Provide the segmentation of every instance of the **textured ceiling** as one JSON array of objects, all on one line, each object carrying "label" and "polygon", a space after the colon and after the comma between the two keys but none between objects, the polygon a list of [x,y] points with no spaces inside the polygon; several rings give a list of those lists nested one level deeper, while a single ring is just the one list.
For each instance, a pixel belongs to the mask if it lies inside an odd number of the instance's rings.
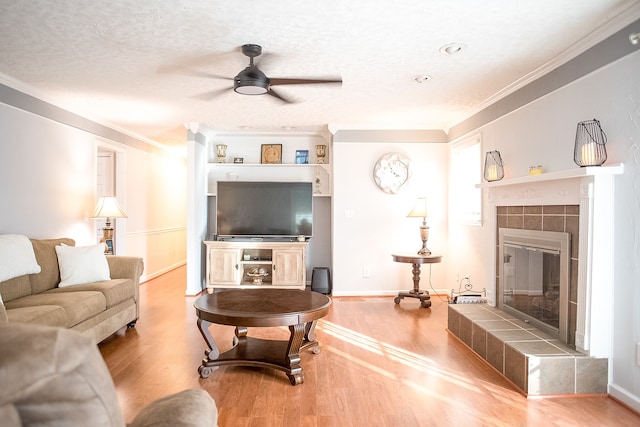
[{"label": "textured ceiling", "polygon": [[[546,67],[566,61],[639,17],[638,0],[415,0],[407,1],[373,0],[276,1],[152,0],[109,1],[99,0],[0,0],[0,81],[94,119],[158,142],[177,145],[185,141],[184,123],[199,123],[223,131],[281,131],[285,126],[306,131],[326,126],[350,129],[448,129],[519,84],[544,72]],[[278,86],[278,92],[298,102],[286,105],[269,96],[242,96],[231,91],[233,81],[205,76],[209,74],[233,77],[249,63],[238,47],[249,42],[261,45],[265,53],[256,62],[269,77],[308,78],[342,76],[343,85]],[[449,43],[463,43],[467,48],[455,55],[442,54],[439,48]],[[229,89],[213,99],[203,99],[203,95],[225,88]],[[427,82],[417,83],[414,76],[429,75]]]}]

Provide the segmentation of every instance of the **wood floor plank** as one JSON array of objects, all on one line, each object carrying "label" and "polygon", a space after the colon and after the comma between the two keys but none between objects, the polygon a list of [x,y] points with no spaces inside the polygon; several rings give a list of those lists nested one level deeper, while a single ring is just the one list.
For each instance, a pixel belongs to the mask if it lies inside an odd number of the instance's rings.
[{"label": "wood floor plank", "polygon": [[[206,379],[199,378],[197,370],[204,356],[205,344],[197,328],[193,303],[196,297],[185,297],[186,279],[185,268],[179,268],[141,285],[141,316],[135,328],[121,331],[101,343],[99,347],[111,373],[126,420],[131,421],[142,408],[157,398],[188,388],[200,388],[208,391],[217,402],[220,427],[276,427],[445,426],[483,427],[530,426],[639,426],[640,416],[605,396],[527,399],[509,382],[447,332],[447,300],[434,295],[431,309],[421,309],[418,301],[406,298],[397,306],[391,297],[337,297],[328,315],[319,322],[316,330],[321,346],[320,354],[305,352],[301,355],[305,381],[302,385],[292,386],[284,373],[278,370],[250,367],[220,367]],[[232,346],[233,328],[212,324],[210,331],[223,351]],[[248,335],[273,339],[288,339],[287,328],[251,328]]]}]

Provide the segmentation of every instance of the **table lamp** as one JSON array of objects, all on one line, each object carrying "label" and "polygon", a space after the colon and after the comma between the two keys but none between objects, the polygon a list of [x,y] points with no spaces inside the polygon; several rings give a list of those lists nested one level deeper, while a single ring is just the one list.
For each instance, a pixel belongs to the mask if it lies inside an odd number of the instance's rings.
[{"label": "table lamp", "polygon": [[429,228],[426,223],[427,212],[426,199],[427,198],[421,197],[417,199],[415,204],[413,208],[406,217],[420,217],[424,219],[420,228],[420,235],[422,242],[422,247],[417,253],[424,256],[432,254],[431,252],[427,247],[427,242],[429,235]]},{"label": "table lamp", "polygon": [[91,218],[106,218],[105,226],[103,229],[103,239],[108,248],[107,253],[113,254],[113,246],[114,230],[111,224],[111,218],[127,218],[126,214],[120,207],[115,196],[110,196],[106,197],[100,197]]}]

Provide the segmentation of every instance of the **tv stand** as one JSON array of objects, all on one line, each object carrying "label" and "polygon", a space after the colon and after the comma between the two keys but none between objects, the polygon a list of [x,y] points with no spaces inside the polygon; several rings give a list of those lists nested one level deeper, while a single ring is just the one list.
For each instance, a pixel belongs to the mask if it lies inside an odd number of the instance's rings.
[{"label": "tv stand", "polygon": [[[306,289],[306,252],[307,242],[289,241],[223,241],[204,241],[206,248],[206,284],[207,292],[211,293],[216,289],[260,288],[264,287],[286,289]],[[267,274],[259,278],[250,274],[257,269]]]}]

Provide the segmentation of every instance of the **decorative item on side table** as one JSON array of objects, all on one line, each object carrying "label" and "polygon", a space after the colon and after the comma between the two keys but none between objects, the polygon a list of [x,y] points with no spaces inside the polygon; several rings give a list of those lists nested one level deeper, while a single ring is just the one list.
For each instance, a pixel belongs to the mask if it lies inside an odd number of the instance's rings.
[{"label": "decorative item on side table", "polygon": [[296,150],[295,163],[298,164],[308,164],[309,162],[309,151],[307,150]]},{"label": "decorative item on side table", "polygon": [[282,144],[261,144],[261,164],[282,164]]},{"label": "decorative item on side table", "polygon": [[316,150],[317,163],[320,164],[324,164],[326,160],[326,150],[327,146],[325,145],[317,145],[315,146]]},{"label": "decorative item on side table", "polygon": [[606,161],[607,157],[606,149],[605,145],[607,141],[606,135],[602,129],[599,121],[595,119],[578,123],[577,127],[574,151],[574,161],[579,167],[594,166],[600,166]]},{"label": "decorative item on side table", "polygon": [[420,217],[424,219],[420,228],[420,236],[422,241],[422,245],[421,249],[416,253],[419,255],[430,255],[431,251],[427,247],[427,243],[429,235],[429,228],[426,223],[427,212],[426,199],[427,198],[421,197],[417,199],[415,204],[413,208],[406,217]]},{"label": "decorative item on side table", "polygon": [[110,254],[115,254],[113,241],[114,239],[114,229],[111,225],[111,218],[127,218],[126,214],[120,207],[117,201],[116,197],[108,196],[110,197],[100,197],[91,218],[106,218],[105,226],[103,229],[103,238],[102,240],[106,246],[105,253]]},{"label": "decorative item on side table", "polygon": [[223,144],[217,144],[216,146],[217,160],[218,163],[225,163],[226,157],[226,155],[227,145]]},{"label": "decorative item on side table", "polygon": [[504,176],[504,171],[503,162],[499,151],[495,150],[486,153],[484,169],[484,178],[489,182],[501,180]]}]

